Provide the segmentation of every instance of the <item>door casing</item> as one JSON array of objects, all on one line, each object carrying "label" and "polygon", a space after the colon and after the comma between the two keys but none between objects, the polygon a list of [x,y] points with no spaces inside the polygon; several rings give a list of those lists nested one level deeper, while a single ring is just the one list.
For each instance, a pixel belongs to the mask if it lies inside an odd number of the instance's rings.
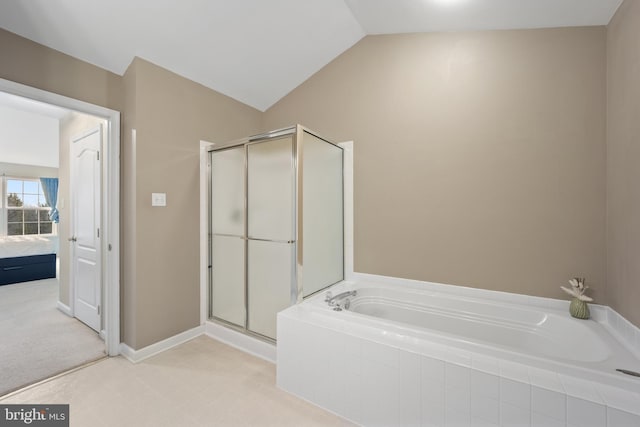
[{"label": "door casing", "polygon": [[103,226],[101,244],[103,263],[104,297],[103,306],[104,338],[108,355],[115,356],[120,353],[120,137],[120,112],[107,108],[0,78],[0,91],[46,103],[87,114],[103,118],[108,121],[105,130],[108,135],[103,149],[104,155],[102,159],[102,210]]}]

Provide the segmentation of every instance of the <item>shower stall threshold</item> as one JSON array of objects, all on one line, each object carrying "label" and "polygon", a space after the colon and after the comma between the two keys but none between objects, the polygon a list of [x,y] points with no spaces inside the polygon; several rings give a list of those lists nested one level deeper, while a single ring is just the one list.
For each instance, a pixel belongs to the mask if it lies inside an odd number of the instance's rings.
[{"label": "shower stall threshold", "polygon": [[246,334],[241,332],[236,331],[220,323],[208,319],[205,324],[205,334],[210,337],[245,352],[272,363],[276,364],[276,345]]}]

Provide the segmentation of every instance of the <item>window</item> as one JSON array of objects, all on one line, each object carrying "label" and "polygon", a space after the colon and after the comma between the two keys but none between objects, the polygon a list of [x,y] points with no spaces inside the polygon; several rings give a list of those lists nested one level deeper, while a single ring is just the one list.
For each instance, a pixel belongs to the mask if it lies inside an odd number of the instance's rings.
[{"label": "window", "polygon": [[42,187],[38,179],[27,179],[5,178],[6,185],[3,198],[5,208],[3,217],[6,218],[6,228],[0,226],[0,230],[5,229],[7,235],[53,234],[54,230],[53,224],[49,217],[50,208],[45,199]]}]

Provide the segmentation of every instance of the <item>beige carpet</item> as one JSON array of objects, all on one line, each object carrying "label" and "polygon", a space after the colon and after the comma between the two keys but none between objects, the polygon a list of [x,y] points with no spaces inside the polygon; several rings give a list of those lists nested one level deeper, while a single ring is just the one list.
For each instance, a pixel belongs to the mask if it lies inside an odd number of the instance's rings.
[{"label": "beige carpet", "polygon": [[58,283],[57,278],[0,286],[0,396],[11,391],[105,356],[104,343],[99,337],[97,333],[77,320],[62,313],[56,308],[58,295]]},{"label": "beige carpet", "polygon": [[210,427],[215,426],[232,427],[269,426],[278,427],[347,427],[353,424],[277,388],[275,383],[276,366],[207,337],[201,336],[136,364],[132,364],[122,357],[112,357],[0,400],[0,404],[70,404],[70,427],[126,427],[161,426]]}]

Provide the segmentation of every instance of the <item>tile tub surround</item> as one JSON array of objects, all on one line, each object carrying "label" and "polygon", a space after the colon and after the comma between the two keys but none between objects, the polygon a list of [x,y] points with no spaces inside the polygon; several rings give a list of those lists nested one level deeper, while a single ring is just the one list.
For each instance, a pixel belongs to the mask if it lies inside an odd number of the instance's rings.
[{"label": "tile tub surround", "polygon": [[[380,329],[380,323],[363,317],[365,321],[356,322],[330,310],[319,310],[311,304],[304,303],[280,312],[278,319],[278,357],[277,384],[281,388],[361,425],[511,426],[640,426],[640,381],[626,380],[624,389],[613,383],[590,381],[555,370],[515,362],[511,360],[414,337],[399,328]],[[594,307],[599,322],[606,323],[611,316],[605,307]],[[557,304],[561,301],[534,299],[529,304]],[[510,299],[509,294],[503,294],[499,298]],[[380,278],[395,282],[400,279]],[[464,292],[464,287],[453,292]],[[524,297],[512,296],[519,301]]]}]

